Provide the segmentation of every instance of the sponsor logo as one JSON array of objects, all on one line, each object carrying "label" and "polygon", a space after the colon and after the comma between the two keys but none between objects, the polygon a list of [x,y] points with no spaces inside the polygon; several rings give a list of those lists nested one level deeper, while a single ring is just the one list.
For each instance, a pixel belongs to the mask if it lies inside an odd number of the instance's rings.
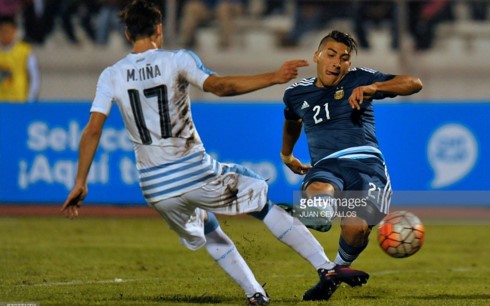
[{"label": "sponsor logo", "polygon": [[453,184],[461,180],[468,175],[473,168],[478,157],[478,144],[472,132],[464,126],[459,124],[446,124],[437,129],[432,135],[429,141],[427,153],[429,162],[434,172],[435,176],[431,183],[432,188],[442,188]]},{"label": "sponsor logo", "polygon": [[307,101],[304,101],[301,107],[302,110],[310,107],[310,106]]}]

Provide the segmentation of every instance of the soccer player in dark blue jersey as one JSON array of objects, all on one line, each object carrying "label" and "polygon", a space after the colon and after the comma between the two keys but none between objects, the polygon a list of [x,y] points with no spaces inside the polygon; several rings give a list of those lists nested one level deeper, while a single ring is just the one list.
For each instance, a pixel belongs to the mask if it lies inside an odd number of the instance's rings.
[{"label": "soccer player in dark blue jersey", "polygon": [[[328,300],[340,284],[344,282],[351,286],[359,286],[367,282],[369,275],[362,271],[351,269],[350,265],[366,247],[371,229],[388,213],[391,199],[391,185],[382,153],[379,148],[375,132],[373,100],[414,94],[422,89],[422,81],[414,76],[386,74],[372,69],[351,67],[351,54],[357,51],[357,42],[348,34],[334,30],[322,39],[314,55],[317,71],[316,77],[306,78],[288,87],[284,93],[285,117],[282,145],[280,156],[284,163],[295,173],[305,175],[301,189],[300,205],[295,204],[295,213],[302,210],[307,210],[311,213],[302,212],[299,218],[310,228],[321,231],[327,231],[331,226],[331,220],[336,216],[340,217],[341,231],[335,265],[332,269],[319,269],[320,281],[304,294],[303,300]],[[312,165],[304,164],[293,155],[293,149],[304,128]],[[308,218],[318,215],[318,211],[323,218]],[[315,214],[310,212],[316,210]]]}]

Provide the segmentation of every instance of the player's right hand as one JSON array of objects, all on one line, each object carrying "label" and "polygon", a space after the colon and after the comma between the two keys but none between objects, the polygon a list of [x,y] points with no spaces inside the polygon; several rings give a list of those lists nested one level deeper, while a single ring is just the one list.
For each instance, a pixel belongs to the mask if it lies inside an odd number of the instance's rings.
[{"label": "player's right hand", "polygon": [[87,186],[75,185],[65,201],[61,209],[65,216],[71,219],[78,216],[78,209],[81,207],[82,203],[88,192]]},{"label": "player's right hand", "polygon": [[298,68],[307,66],[309,65],[308,61],[304,60],[291,60],[283,63],[279,70],[275,72],[275,83],[280,84],[286,83],[295,78],[298,76]]}]

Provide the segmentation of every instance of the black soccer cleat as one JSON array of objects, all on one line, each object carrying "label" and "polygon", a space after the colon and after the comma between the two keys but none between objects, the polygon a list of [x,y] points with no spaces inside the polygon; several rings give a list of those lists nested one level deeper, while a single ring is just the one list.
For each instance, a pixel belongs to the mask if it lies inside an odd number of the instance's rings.
[{"label": "black soccer cleat", "polygon": [[248,298],[248,304],[251,305],[267,305],[270,303],[270,299],[266,292],[266,294],[265,295],[259,292],[258,292],[253,295],[253,296]]},{"label": "black soccer cleat", "polygon": [[332,270],[320,269],[318,272],[320,276],[320,279],[325,278],[331,278],[333,277],[340,281],[345,283],[352,287],[361,286],[366,283],[369,278],[369,274],[365,272],[359,270],[355,270],[347,266],[337,265]]},{"label": "black soccer cleat", "polygon": [[303,301],[308,301],[329,300],[340,284],[340,282],[336,282],[334,279],[327,281],[321,281],[321,280],[315,285],[311,288],[307,290],[303,296]]},{"label": "black soccer cleat", "polygon": [[355,270],[346,266],[336,265],[332,270],[320,269],[319,268],[318,273],[320,277],[320,281],[314,286],[304,293],[303,300],[307,301],[314,300],[328,300],[340,285],[343,282],[352,287],[361,286],[366,283],[370,275],[360,270]]}]

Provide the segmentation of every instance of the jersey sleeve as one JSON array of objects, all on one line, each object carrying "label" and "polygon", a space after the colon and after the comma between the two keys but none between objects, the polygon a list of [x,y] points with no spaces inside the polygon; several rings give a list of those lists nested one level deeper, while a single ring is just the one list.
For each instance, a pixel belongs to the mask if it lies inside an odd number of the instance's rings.
[{"label": "jersey sleeve", "polygon": [[298,120],[302,118],[293,110],[293,109],[291,105],[291,95],[290,95],[292,88],[288,88],[285,92],[283,97],[283,101],[285,105],[284,110],[284,118],[287,120]]},{"label": "jersey sleeve", "polygon": [[109,114],[111,109],[114,96],[113,87],[112,89],[111,72],[110,67],[104,70],[101,74],[98,80],[95,97],[92,103],[91,107],[90,112],[99,112],[105,114],[107,117]]},{"label": "jersey sleeve", "polygon": [[193,52],[189,50],[181,50],[181,58],[180,62],[185,71],[187,71],[187,80],[193,85],[197,87],[202,90],[203,89],[204,81],[211,75],[216,74],[215,72],[205,67],[200,58]]},{"label": "jersey sleeve", "polygon": [[[379,71],[375,71],[373,75],[373,79],[371,83],[378,82],[382,82],[390,80],[395,77],[395,76],[396,75],[383,73]],[[395,94],[390,94],[379,92],[377,92],[373,97],[373,99],[379,100],[381,99],[388,98],[392,98],[396,96]]]}]

